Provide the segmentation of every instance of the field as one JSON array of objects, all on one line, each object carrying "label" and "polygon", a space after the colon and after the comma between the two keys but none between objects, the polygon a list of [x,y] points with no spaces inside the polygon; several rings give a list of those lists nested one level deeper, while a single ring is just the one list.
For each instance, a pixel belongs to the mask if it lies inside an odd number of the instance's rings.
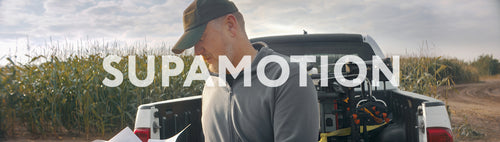
[{"label": "field", "polygon": [[[201,94],[202,82],[196,82],[190,87],[181,87],[185,76],[193,57],[189,55],[179,55],[185,62],[185,67],[182,75],[170,78],[170,87],[161,87],[161,56],[155,56],[155,81],[148,87],[135,87],[130,83],[126,73],[124,75],[124,82],[118,87],[109,87],[102,85],[103,78],[115,78],[102,69],[103,54],[86,53],[75,55],[48,55],[30,56],[30,62],[24,63],[17,62],[10,57],[4,58],[11,63],[0,68],[0,123],[0,139],[27,141],[53,140],[84,141],[98,139],[107,139],[126,126],[133,127],[137,105],[163,100]],[[448,103],[452,118],[456,139],[463,140],[495,140],[493,132],[498,131],[498,127],[487,127],[492,123],[498,123],[499,113],[498,109],[489,109],[499,106],[496,102],[499,83],[495,80],[488,80],[483,77],[482,81],[478,83],[480,76],[489,76],[498,73],[498,61],[485,54],[473,62],[466,62],[456,59],[447,59],[439,57],[416,57],[410,56],[401,58],[401,89],[422,94],[440,99]],[[141,79],[146,78],[146,56],[148,52],[142,53],[127,53],[137,55],[137,76]],[[111,65],[123,72],[127,70],[127,56],[121,55],[123,57],[120,63]],[[174,63],[167,66],[174,67]]]},{"label": "field", "polygon": [[[182,87],[182,80],[185,80],[185,74],[170,78],[170,87],[162,87],[161,81],[156,80],[150,85],[146,87],[136,87],[129,82],[126,73],[124,77],[124,82],[118,87],[107,87],[102,84],[104,78],[115,78],[102,69],[103,57],[95,55],[84,57],[72,56],[63,61],[54,56],[47,57],[39,55],[31,60],[45,59],[49,61],[39,64],[21,64],[11,61],[10,65],[0,68],[0,82],[2,87],[0,91],[1,102],[0,107],[0,136],[5,137],[24,137],[28,136],[34,139],[65,136],[75,136],[87,138],[98,136],[104,137],[109,133],[115,133],[127,126],[133,127],[137,105],[181,97],[196,95],[201,93],[202,82],[195,82],[189,87]],[[146,66],[144,62],[147,56],[137,56],[137,76],[142,80],[146,75]],[[157,57],[155,63],[155,78],[161,78],[160,64],[161,58]],[[118,64],[111,64],[122,71],[127,70],[127,58],[126,57]],[[189,56],[179,56],[189,65],[193,58]],[[184,73],[188,71],[185,67]]]}]

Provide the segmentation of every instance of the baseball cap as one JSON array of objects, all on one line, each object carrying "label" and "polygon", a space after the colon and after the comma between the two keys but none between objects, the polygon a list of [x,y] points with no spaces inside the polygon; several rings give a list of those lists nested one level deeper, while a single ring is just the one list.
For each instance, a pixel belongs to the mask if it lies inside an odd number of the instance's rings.
[{"label": "baseball cap", "polygon": [[234,3],[228,0],[195,0],[186,8],[183,14],[184,33],[177,42],[172,49],[172,53],[173,52],[177,54],[181,53],[185,50],[195,45],[199,41],[205,30],[207,23],[212,20],[225,15],[231,13],[238,11]]}]

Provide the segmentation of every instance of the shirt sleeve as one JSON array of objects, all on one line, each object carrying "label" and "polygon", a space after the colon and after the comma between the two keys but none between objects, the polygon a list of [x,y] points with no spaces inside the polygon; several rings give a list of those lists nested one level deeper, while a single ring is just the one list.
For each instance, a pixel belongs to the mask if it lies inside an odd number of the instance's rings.
[{"label": "shirt sleeve", "polygon": [[319,109],[316,90],[309,75],[307,78],[307,87],[299,87],[299,75],[298,68],[295,72],[291,72],[288,80],[281,86],[276,88],[275,105],[273,118],[274,141],[277,142],[309,142],[318,141],[319,129]]}]

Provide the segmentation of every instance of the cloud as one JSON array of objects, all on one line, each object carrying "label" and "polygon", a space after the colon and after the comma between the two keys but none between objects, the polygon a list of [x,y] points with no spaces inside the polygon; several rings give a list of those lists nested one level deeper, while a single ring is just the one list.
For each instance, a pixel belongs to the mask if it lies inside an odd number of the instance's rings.
[{"label": "cloud", "polygon": [[[423,40],[428,40],[445,51],[457,48],[456,52],[468,52],[470,47],[477,46],[486,49],[500,48],[500,15],[500,2],[493,0],[478,1],[458,0],[429,0],[413,1],[379,0],[360,0],[354,1],[335,0],[233,0],[243,14],[246,20],[247,33],[252,37],[288,34],[301,34],[303,29],[307,30],[310,34],[317,33],[356,33],[369,34],[376,39],[384,51],[392,53],[404,53],[405,49],[419,47]],[[10,42],[14,39],[23,38],[28,35],[33,44],[38,43],[42,44],[50,38],[55,40],[104,39],[132,41],[148,39],[149,40],[174,44],[183,31],[182,22],[182,12],[193,0],[74,0],[70,1],[60,0],[44,0],[40,1],[18,0],[0,0],[0,38],[2,43]]]},{"label": "cloud", "polygon": [[[283,34],[300,34],[304,28],[311,33],[359,33],[372,35],[386,52],[400,54],[404,54],[406,49],[419,48],[424,40],[431,42],[437,47],[443,49],[437,55],[450,53],[449,51],[460,54],[460,58],[469,58],[466,53],[475,53],[468,56],[477,56],[481,51],[471,50],[475,47],[484,47],[488,50],[494,50],[500,48],[500,27],[499,2],[491,1],[470,1],[464,0],[452,1],[444,0],[436,1],[430,0],[416,1],[370,0],[352,1],[300,0],[267,2],[263,0],[256,0],[248,1],[235,1],[246,17],[249,37]],[[497,58],[500,54],[495,53]]]},{"label": "cloud", "polygon": [[59,16],[69,14],[77,13],[93,5],[95,5],[95,1],[89,0],[76,0],[72,1],[62,0],[46,0],[43,4],[43,6],[45,10],[44,14],[46,15],[55,16]]},{"label": "cloud", "polygon": [[20,37],[24,37],[28,36],[24,34],[10,33],[0,33],[0,39],[7,40],[12,40]]}]

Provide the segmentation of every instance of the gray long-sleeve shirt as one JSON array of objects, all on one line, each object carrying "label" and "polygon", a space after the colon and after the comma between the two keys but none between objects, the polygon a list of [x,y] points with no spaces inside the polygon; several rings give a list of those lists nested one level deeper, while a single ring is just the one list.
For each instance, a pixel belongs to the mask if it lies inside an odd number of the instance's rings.
[{"label": "gray long-sleeve shirt", "polygon": [[[276,87],[267,87],[257,78],[257,65],[262,58],[269,55],[282,55],[275,52],[268,48],[261,48],[255,58],[251,65],[251,87],[244,87],[242,73],[224,86],[220,86],[216,85],[212,87],[205,85],[202,97],[202,126],[205,140],[211,142],[234,142],[238,141],[251,142],[270,142],[274,141],[279,142],[285,141],[308,142],[317,141],[319,129],[319,111],[316,90],[309,76],[307,80],[307,87],[299,87],[299,68],[298,64],[288,62],[290,69],[289,79],[283,85]],[[265,69],[265,73],[268,78],[272,80],[279,78],[281,74],[281,67],[277,64],[272,62],[267,65]],[[218,84],[218,77],[212,74],[209,79],[213,80],[214,84]]]}]

